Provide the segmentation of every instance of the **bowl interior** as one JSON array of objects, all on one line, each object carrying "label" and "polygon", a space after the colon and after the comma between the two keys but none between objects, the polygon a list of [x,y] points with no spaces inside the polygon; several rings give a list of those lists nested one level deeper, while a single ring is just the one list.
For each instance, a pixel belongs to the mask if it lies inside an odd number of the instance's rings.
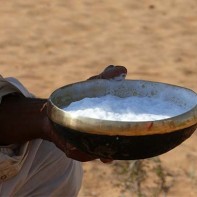
[{"label": "bowl interior", "polygon": [[60,108],[64,106],[69,105],[71,102],[80,100],[87,97],[100,97],[109,94],[114,95],[120,97],[128,97],[132,96],[145,97],[150,97],[161,98],[168,101],[175,103],[183,107],[187,111],[194,107],[197,103],[197,94],[192,91],[186,88],[181,87],[173,85],[155,82],[136,80],[113,81],[111,80],[95,80],[93,81],[86,81],[77,83],[62,87],[54,92],[51,97],[54,104]]},{"label": "bowl interior", "polygon": [[[196,93],[189,89],[173,85],[155,82],[136,80],[113,81],[109,80],[94,80],[90,81],[85,81],[65,86],[56,90],[49,99],[49,117],[55,122],[63,126],[68,127],[83,132],[95,134],[118,135],[134,136],[135,135],[160,134],[170,132],[191,126],[197,123],[197,97]],[[73,117],[67,112],[61,109],[64,107],[75,101],[77,101],[87,97],[100,97],[109,94],[121,97],[146,97],[162,99],[173,103],[183,108],[183,113],[171,118],[155,121],[129,122],[115,121],[101,120],[92,118],[80,117]]]}]

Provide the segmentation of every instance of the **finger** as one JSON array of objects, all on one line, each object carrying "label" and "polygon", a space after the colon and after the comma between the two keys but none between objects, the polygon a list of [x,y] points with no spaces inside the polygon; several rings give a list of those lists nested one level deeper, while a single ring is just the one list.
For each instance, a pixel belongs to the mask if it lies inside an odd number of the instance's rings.
[{"label": "finger", "polygon": [[101,74],[101,78],[104,79],[116,79],[120,78],[121,79],[126,77],[127,73],[127,69],[123,66],[113,66],[111,65],[107,67]]},{"label": "finger", "polygon": [[90,161],[97,159],[97,157],[93,156],[81,151],[78,149],[73,150],[69,150],[67,149],[65,153],[66,153],[67,157],[71,158],[75,160],[83,162]]},{"label": "finger", "polygon": [[125,79],[126,78],[126,74],[124,73],[120,74],[119,76],[112,78],[117,81],[121,81]]},{"label": "finger", "polygon": [[101,74],[94,76],[89,78],[88,80],[97,79],[109,79],[120,80],[124,80],[127,74],[127,69],[123,66],[118,66],[111,65],[107,66]]}]

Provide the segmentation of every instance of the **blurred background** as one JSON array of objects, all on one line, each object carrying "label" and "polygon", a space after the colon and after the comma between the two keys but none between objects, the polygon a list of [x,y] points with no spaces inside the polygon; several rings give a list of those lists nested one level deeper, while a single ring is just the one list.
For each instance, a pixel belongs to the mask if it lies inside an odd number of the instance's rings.
[{"label": "blurred background", "polygon": [[[197,0],[167,0],[163,1],[153,0],[142,0],[138,1],[130,0],[115,1],[111,0],[101,0],[96,3],[90,0],[79,1],[63,0],[36,0],[32,1],[22,0],[1,0],[0,13],[0,74],[5,77],[11,76],[17,78],[33,93],[39,97],[48,98],[55,89],[67,84],[86,79],[101,72],[109,64],[126,66],[128,70],[127,79],[140,79],[164,82],[186,87],[197,92]],[[134,196],[147,197],[158,196],[181,197],[197,197],[197,136],[195,132],[191,138],[173,150],[161,156],[145,160],[133,161],[115,161],[111,164],[103,164],[98,161],[84,163],[84,180],[79,197],[126,197]]]}]

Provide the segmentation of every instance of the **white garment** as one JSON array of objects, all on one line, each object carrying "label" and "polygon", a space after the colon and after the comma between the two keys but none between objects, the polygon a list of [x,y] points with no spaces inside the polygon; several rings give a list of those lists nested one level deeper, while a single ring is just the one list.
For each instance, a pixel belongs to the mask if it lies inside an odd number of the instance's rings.
[{"label": "white garment", "polygon": [[[82,178],[82,171],[81,162],[76,161],[69,158],[60,150],[52,143],[41,139],[30,141],[19,147],[18,145],[2,146],[0,148],[0,197],[23,196],[33,197],[34,196],[38,197],[53,196],[58,196],[73,197],[77,195],[81,186]],[[23,85],[17,80],[13,78],[9,78],[5,79],[0,76],[0,102],[2,97],[7,94],[15,92],[19,92],[28,97],[32,97],[33,95],[29,93]]]}]

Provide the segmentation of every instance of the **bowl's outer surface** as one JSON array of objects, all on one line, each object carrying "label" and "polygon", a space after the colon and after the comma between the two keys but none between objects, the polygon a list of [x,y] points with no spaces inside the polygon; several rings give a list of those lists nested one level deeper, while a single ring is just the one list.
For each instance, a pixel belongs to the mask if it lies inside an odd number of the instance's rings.
[{"label": "bowl's outer surface", "polygon": [[[82,82],[65,86],[53,92],[48,101],[48,115],[53,124],[54,128],[69,142],[81,150],[97,157],[111,159],[123,160],[142,159],[160,155],[172,149],[180,144],[189,137],[190,137],[197,127],[197,97],[196,93],[188,89],[177,86],[155,82],[134,80],[126,80],[122,82],[116,82],[105,80],[95,80]],[[186,108],[185,113],[179,115],[171,118],[157,121],[135,122],[127,122],[107,121],[81,117],[75,118],[71,116],[61,108],[70,104],[71,102],[79,100],[86,97],[97,97],[106,95],[110,94],[122,97],[135,96],[161,97]]]},{"label": "bowl's outer surface", "polygon": [[53,123],[54,127],[59,133],[63,137],[70,143],[72,144],[80,150],[96,157],[101,158],[116,160],[132,160],[143,159],[153,157],[167,152],[179,145],[184,141],[191,136],[197,127],[197,124],[184,129],[168,133],[162,134],[158,134],[138,136],[119,136],[99,135],[79,132],[69,128],[66,128],[58,124]]}]

